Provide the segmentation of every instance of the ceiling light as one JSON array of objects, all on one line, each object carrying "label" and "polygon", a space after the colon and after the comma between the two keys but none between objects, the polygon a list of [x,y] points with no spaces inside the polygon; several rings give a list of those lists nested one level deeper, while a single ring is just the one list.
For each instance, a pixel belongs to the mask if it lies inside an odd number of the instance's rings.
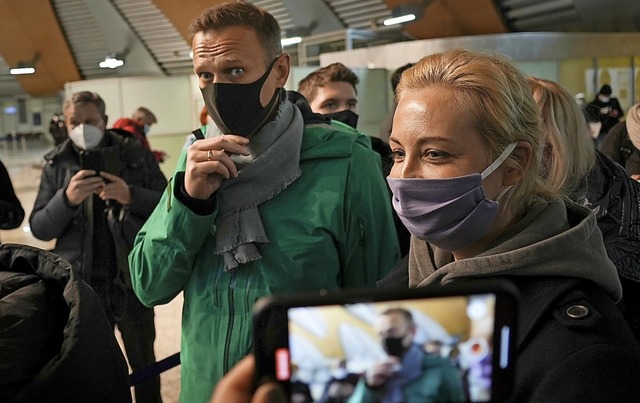
[{"label": "ceiling light", "polygon": [[105,57],[105,60],[99,63],[99,67],[102,68],[107,68],[114,69],[118,67],[120,67],[124,65],[124,61],[120,58],[114,55],[110,55],[110,56]]},{"label": "ceiling light", "polygon": [[408,15],[404,15],[397,17],[390,18],[383,21],[383,25],[388,26],[399,24],[415,20],[417,15],[413,14],[406,14]]},{"label": "ceiling light", "polygon": [[35,68],[33,67],[16,67],[18,68],[14,68],[10,69],[10,74],[14,75],[18,75],[31,74],[35,73]]},{"label": "ceiling light", "polygon": [[419,20],[423,17],[425,8],[431,4],[433,0],[412,0],[405,3],[396,5],[391,11],[391,18],[384,20],[382,25],[389,26]]},{"label": "ceiling light", "polygon": [[40,53],[36,52],[31,60],[27,61],[19,61],[16,67],[10,69],[10,75],[18,75],[33,74],[36,72],[35,65],[40,57]]},{"label": "ceiling light", "polygon": [[302,38],[298,36],[294,36],[296,37],[284,38],[281,41],[281,45],[283,46],[287,46],[297,44],[301,42],[302,40]]}]

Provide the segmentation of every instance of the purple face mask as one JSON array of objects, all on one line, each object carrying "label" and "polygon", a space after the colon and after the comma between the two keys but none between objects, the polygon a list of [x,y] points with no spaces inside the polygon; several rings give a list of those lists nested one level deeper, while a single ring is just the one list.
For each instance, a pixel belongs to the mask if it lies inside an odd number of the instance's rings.
[{"label": "purple face mask", "polygon": [[[444,250],[453,251],[466,247],[485,235],[499,211],[499,202],[486,199],[482,185],[482,179],[486,178],[506,160],[516,147],[516,143],[511,143],[498,158],[481,173],[445,179],[426,179],[416,178],[400,179],[388,177],[388,183],[393,193],[392,204],[403,223],[412,234]],[[498,199],[512,187],[508,187],[499,194]]]}]

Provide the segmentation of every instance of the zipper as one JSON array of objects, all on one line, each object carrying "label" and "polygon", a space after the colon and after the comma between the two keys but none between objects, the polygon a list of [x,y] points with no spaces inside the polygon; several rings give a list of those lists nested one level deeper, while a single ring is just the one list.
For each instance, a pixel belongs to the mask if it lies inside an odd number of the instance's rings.
[{"label": "zipper", "polygon": [[234,314],[235,310],[234,305],[234,293],[236,278],[237,271],[235,270],[231,273],[231,277],[229,285],[229,295],[228,299],[229,305],[229,319],[225,341],[224,353],[223,358],[223,370],[225,374],[230,370],[229,359],[229,354],[230,344],[232,333],[234,321]]},{"label": "zipper", "polygon": [[252,309],[252,305],[250,305],[250,299],[249,301],[252,273],[250,273],[247,279],[247,283],[245,289],[245,310],[247,311],[251,311]]}]

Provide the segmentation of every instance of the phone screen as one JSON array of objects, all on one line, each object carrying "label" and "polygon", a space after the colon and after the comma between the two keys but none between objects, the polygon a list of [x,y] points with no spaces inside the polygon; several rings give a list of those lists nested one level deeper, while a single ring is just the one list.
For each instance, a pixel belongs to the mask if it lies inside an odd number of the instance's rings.
[{"label": "phone screen", "polygon": [[96,174],[99,174],[99,172],[104,170],[104,160],[101,152],[97,151],[83,151],[80,155],[80,164],[82,169],[92,170],[96,171]]},{"label": "phone screen", "polygon": [[511,351],[514,322],[512,300],[506,301],[501,293],[485,292],[459,295],[423,296],[404,291],[408,296],[391,299],[380,292],[373,298],[381,301],[349,302],[348,294],[341,296],[344,301],[317,305],[290,301],[272,304],[262,323],[266,328],[256,340],[256,349],[266,350],[256,354],[257,368],[269,374],[284,385],[294,401],[368,401],[373,397],[385,399],[394,394],[403,397],[405,401],[501,401],[509,390],[512,365]]}]

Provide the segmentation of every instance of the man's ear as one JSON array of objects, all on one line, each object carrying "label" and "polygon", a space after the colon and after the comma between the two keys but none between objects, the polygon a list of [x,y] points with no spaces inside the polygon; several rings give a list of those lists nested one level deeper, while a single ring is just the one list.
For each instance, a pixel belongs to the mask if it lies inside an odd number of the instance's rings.
[{"label": "man's ear", "polygon": [[519,141],[516,146],[512,154],[512,156],[520,163],[516,164],[505,164],[504,169],[502,186],[510,186],[515,185],[523,179],[525,173],[528,169],[531,163],[532,153],[531,145],[525,141]]},{"label": "man's ear", "polygon": [[105,129],[106,130],[108,122],[108,115],[104,115],[103,117],[104,121]]},{"label": "man's ear", "polygon": [[279,56],[277,61],[274,67],[276,78],[277,87],[280,88],[284,87],[287,81],[288,77],[290,73],[290,54],[284,53]]}]

